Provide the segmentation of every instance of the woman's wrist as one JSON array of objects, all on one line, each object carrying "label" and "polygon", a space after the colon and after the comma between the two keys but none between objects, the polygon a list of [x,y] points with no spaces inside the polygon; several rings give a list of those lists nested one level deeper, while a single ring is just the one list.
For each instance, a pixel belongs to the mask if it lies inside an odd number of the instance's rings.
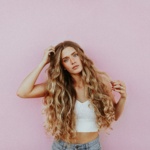
[{"label": "woman's wrist", "polygon": [[43,68],[46,64],[45,62],[41,61],[38,66]]},{"label": "woman's wrist", "polygon": [[121,96],[120,99],[125,100],[127,99],[127,96]]}]

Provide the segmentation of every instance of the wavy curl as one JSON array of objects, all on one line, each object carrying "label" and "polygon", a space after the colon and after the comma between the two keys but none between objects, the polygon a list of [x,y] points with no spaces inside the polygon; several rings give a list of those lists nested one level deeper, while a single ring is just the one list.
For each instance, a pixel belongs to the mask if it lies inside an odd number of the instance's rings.
[{"label": "wavy curl", "polygon": [[61,54],[63,49],[67,47],[73,47],[77,51],[83,65],[83,69],[80,74],[85,86],[87,96],[91,103],[90,103],[94,108],[96,116],[96,120],[99,132],[101,128],[110,128],[112,123],[115,119],[115,111],[113,103],[114,98],[111,93],[110,88],[108,85],[108,80],[110,80],[109,76],[104,72],[99,71],[94,65],[92,60],[91,60],[85,55],[83,50],[77,43],[70,41],[65,41],[55,46],[55,54],[50,55],[50,64],[46,71],[48,76],[47,89],[47,93],[43,100],[44,108],[44,113],[46,117],[44,126],[46,130],[46,132],[51,134],[55,136],[55,140],[61,139],[66,141],[70,143],[71,138],[72,139],[76,140],[76,129],[75,131],[76,122],[75,124],[76,116],[74,111],[76,99],[76,92],[73,86],[73,81],[70,74],[64,69],[61,60]]}]

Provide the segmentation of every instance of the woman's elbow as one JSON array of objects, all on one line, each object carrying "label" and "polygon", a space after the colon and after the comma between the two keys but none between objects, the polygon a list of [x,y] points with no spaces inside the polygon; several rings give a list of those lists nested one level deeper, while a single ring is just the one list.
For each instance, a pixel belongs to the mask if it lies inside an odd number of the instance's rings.
[{"label": "woman's elbow", "polygon": [[115,114],[115,121],[118,121],[119,117],[119,115]]},{"label": "woman's elbow", "polygon": [[115,117],[115,121],[118,121],[118,117]]},{"label": "woman's elbow", "polygon": [[25,94],[22,93],[18,91],[17,90],[16,95],[21,98],[25,98],[26,97]]}]

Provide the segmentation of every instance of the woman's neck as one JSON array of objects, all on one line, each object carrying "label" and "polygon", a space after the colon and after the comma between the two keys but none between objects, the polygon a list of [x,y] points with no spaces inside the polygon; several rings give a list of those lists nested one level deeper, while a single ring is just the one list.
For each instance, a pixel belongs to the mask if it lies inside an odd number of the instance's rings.
[{"label": "woman's neck", "polygon": [[74,83],[74,87],[77,88],[84,88],[83,82],[82,81],[79,83]]},{"label": "woman's neck", "polygon": [[73,80],[74,84],[73,82],[74,86],[74,87],[83,88],[84,86],[82,79],[80,75],[75,75],[71,77],[73,78]]}]

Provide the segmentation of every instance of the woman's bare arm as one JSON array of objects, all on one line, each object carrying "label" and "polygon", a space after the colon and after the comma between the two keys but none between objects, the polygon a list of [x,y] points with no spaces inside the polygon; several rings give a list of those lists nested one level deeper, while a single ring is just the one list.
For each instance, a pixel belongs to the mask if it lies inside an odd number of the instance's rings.
[{"label": "woman's bare arm", "polygon": [[124,82],[119,80],[115,81],[110,82],[112,83],[112,89],[115,91],[120,93],[120,97],[119,101],[115,104],[115,120],[119,120],[118,119],[121,115],[123,112],[125,105],[127,97],[126,88],[126,86]]},{"label": "woman's bare arm", "polygon": [[47,86],[47,82],[45,81],[44,83],[38,84],[35,85],[35,83],[40,73],[46,64],[50,62],[49,58],[50,60],[49,54],[52,52],[54,52],[54,49],[51,45],[51,47],[46,49],[44,55],[43,59],[42,60],[38,66],[23,80],[20,86],[17,91],[16,95],[22,98],[33,98],[44,97],[47,91],[46,86]]},{"label": "woman's bare arm", "polygon": [[43,64],[45,63],[40,63],[27,77],[23,80],[20,86],[17,91],[17,96],[21,97],[22,98],[32,98],[43,97],[46,93],[46,81],[45,83],[37,84],[35,86],[35,83],[40,73],[45,65]]},{"label": "woman's bare arm", "polygon": [[[127,95],[126,90],[126,88],[124,82],[118,80],[116,81],[112,81],[111,78],[110,78],[106,76],[102,76],[106,85],[107,85],[109,93],[112,98],[113,103],[115,110],[115,120],[117,121],[123,112],[126,100]],[[121,96],[118,102],[116,102],[115,98],[112,92],[113,91],[119,92]],[[122,84],[123,88],[124,89],[120,89],[120,84]]]}]

